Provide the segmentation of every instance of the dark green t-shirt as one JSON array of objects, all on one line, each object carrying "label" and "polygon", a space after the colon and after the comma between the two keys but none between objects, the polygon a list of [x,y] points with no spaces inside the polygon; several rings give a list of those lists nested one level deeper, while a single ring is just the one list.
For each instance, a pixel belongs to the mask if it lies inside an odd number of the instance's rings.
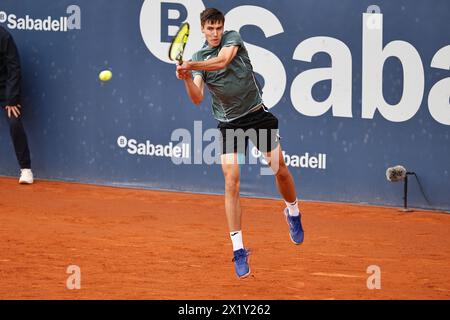
[{"label": "dark green t-shirt", "polygon": [[218,56],[219,51],[224,47],[233,46],[238,46],[239,48],[236,55],[226,68],[216,71],[193,71],[192,76],[201,75],[204,81],[207,85],[212,97],[212,110],[215,118],[222,122],[229,122],[245,115],[257,107],[262,104],[262,95],[256,81],[251,63],[246,49],[239,33],[235,31],[225,31],[219,46],[211,49],[206,42],[201,50],[195,53],[192,58],[193,61],[204,61]]}]

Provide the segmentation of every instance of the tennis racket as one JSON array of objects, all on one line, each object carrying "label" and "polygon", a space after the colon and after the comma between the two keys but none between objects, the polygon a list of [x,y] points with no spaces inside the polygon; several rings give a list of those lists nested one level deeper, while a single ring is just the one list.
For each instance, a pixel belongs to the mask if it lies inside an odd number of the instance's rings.
[{"label": "tennis racket", "polygon": [[177,61],[181,66],[183,59],[183,55],[186,44],[189,36],[189,32],[190,28],[189,23],[185,22],[180,27],[173,39],[169,49],[169,59],[173,61]]}]

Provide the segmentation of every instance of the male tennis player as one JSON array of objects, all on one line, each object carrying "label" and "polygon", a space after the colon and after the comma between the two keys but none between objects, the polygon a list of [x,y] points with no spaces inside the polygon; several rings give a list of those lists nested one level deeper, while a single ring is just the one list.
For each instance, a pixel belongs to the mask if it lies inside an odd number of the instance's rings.
[{"label": "male tennis player", "polygon": [[[243,244],[241,225],[241,210],[239,194],[240,180],[238,154],[246,151],[248,138],[244,135],[236,134],[237,130],[246,132],[252,130],[259,133],[264,130],[270,133],[255,136],[249,136],[253,143],[265,156],[274,172],[278,189],[286,203],[287,207],[284,212],[289,226],[291,240],[296,244],[302,244],[304,236],[300,213],[298,207],[294,181],[284,162],[281,149],[277,139],[278,121],[276,117],[267,111],[263,103],[260,91],[255,79],[252,66],[246,49],[239,33],[235,31],[224,31],[224,15],[215,8],[208,8],[201,13],[201,29],[206,39],[204,46],[193,55],[192,61],[185,61],[177,67],[176,74],[178,79],[184,80],[187,93],[195,105],[201,103],[204,97],[204,84],[206,83],[212,97],[212,109],[222,135],[222,153],[221,158],[222,168],[225,180],[225,208],[234,254],[233,259],[236,273],[239,278],[246,278],[250,273],[248,262],[248,251]],[[241,143],[240,139],[244,139],[246,143]],[[239,147],[243,145],[245,150]]]}]

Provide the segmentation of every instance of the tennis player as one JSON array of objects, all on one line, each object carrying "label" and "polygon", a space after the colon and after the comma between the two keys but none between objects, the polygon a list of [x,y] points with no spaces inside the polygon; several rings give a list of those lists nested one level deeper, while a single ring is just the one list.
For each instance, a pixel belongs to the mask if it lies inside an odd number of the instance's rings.
[{"label": "tennis player", "polygon": [[[239,278],[246,278],[250,273],[250,268],[248,262],[249,251],[244,247],[241,226],[241,210],[239,193],[240,185],[240,177],[238,155],[246,152],[248,139],[263,153],[274,173],[277,187],[287,206],[284,212],[289,228],[291,240],[296,244],[301,244],[304,238],[294,181],[284,162],[280,145],[278,139],[278,119],[265,108],[259,87],[256,81],[248,53],[239,33],[235,31],[224,31],[225,16],[218,10],[214,8],[208,8],[200,14],[202,32],[206,38],[206,42],[200,50],[194,54],[191,61],[186,61],[177,66],[176,75],[178,79],[183,80],[188,95],[194,104],[200,104],[204,97],[204,87],[206,83],[212,98],[212,110],[215,118],[219,121],[218,126],[221,132],[222,142],[221,163],[225,181],[225,208],[234,254],[233,259],[236,273]],[[252,132],[257,134],[248,134]]]}]

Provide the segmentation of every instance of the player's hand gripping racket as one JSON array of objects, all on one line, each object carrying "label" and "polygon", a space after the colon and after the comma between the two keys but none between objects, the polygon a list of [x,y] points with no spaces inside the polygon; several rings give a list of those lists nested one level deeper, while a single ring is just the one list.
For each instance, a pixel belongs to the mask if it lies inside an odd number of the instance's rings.
[{"label": "player's hand gripping racket", "polygon": [[177,61],[180,66],[183,62],[183,55],[186,44],[189,36],[189,32],[190,28],[189,23],[185,22],[180,27],[177,33],[173,39],[169,49],[169,59],[173,61]]}]

